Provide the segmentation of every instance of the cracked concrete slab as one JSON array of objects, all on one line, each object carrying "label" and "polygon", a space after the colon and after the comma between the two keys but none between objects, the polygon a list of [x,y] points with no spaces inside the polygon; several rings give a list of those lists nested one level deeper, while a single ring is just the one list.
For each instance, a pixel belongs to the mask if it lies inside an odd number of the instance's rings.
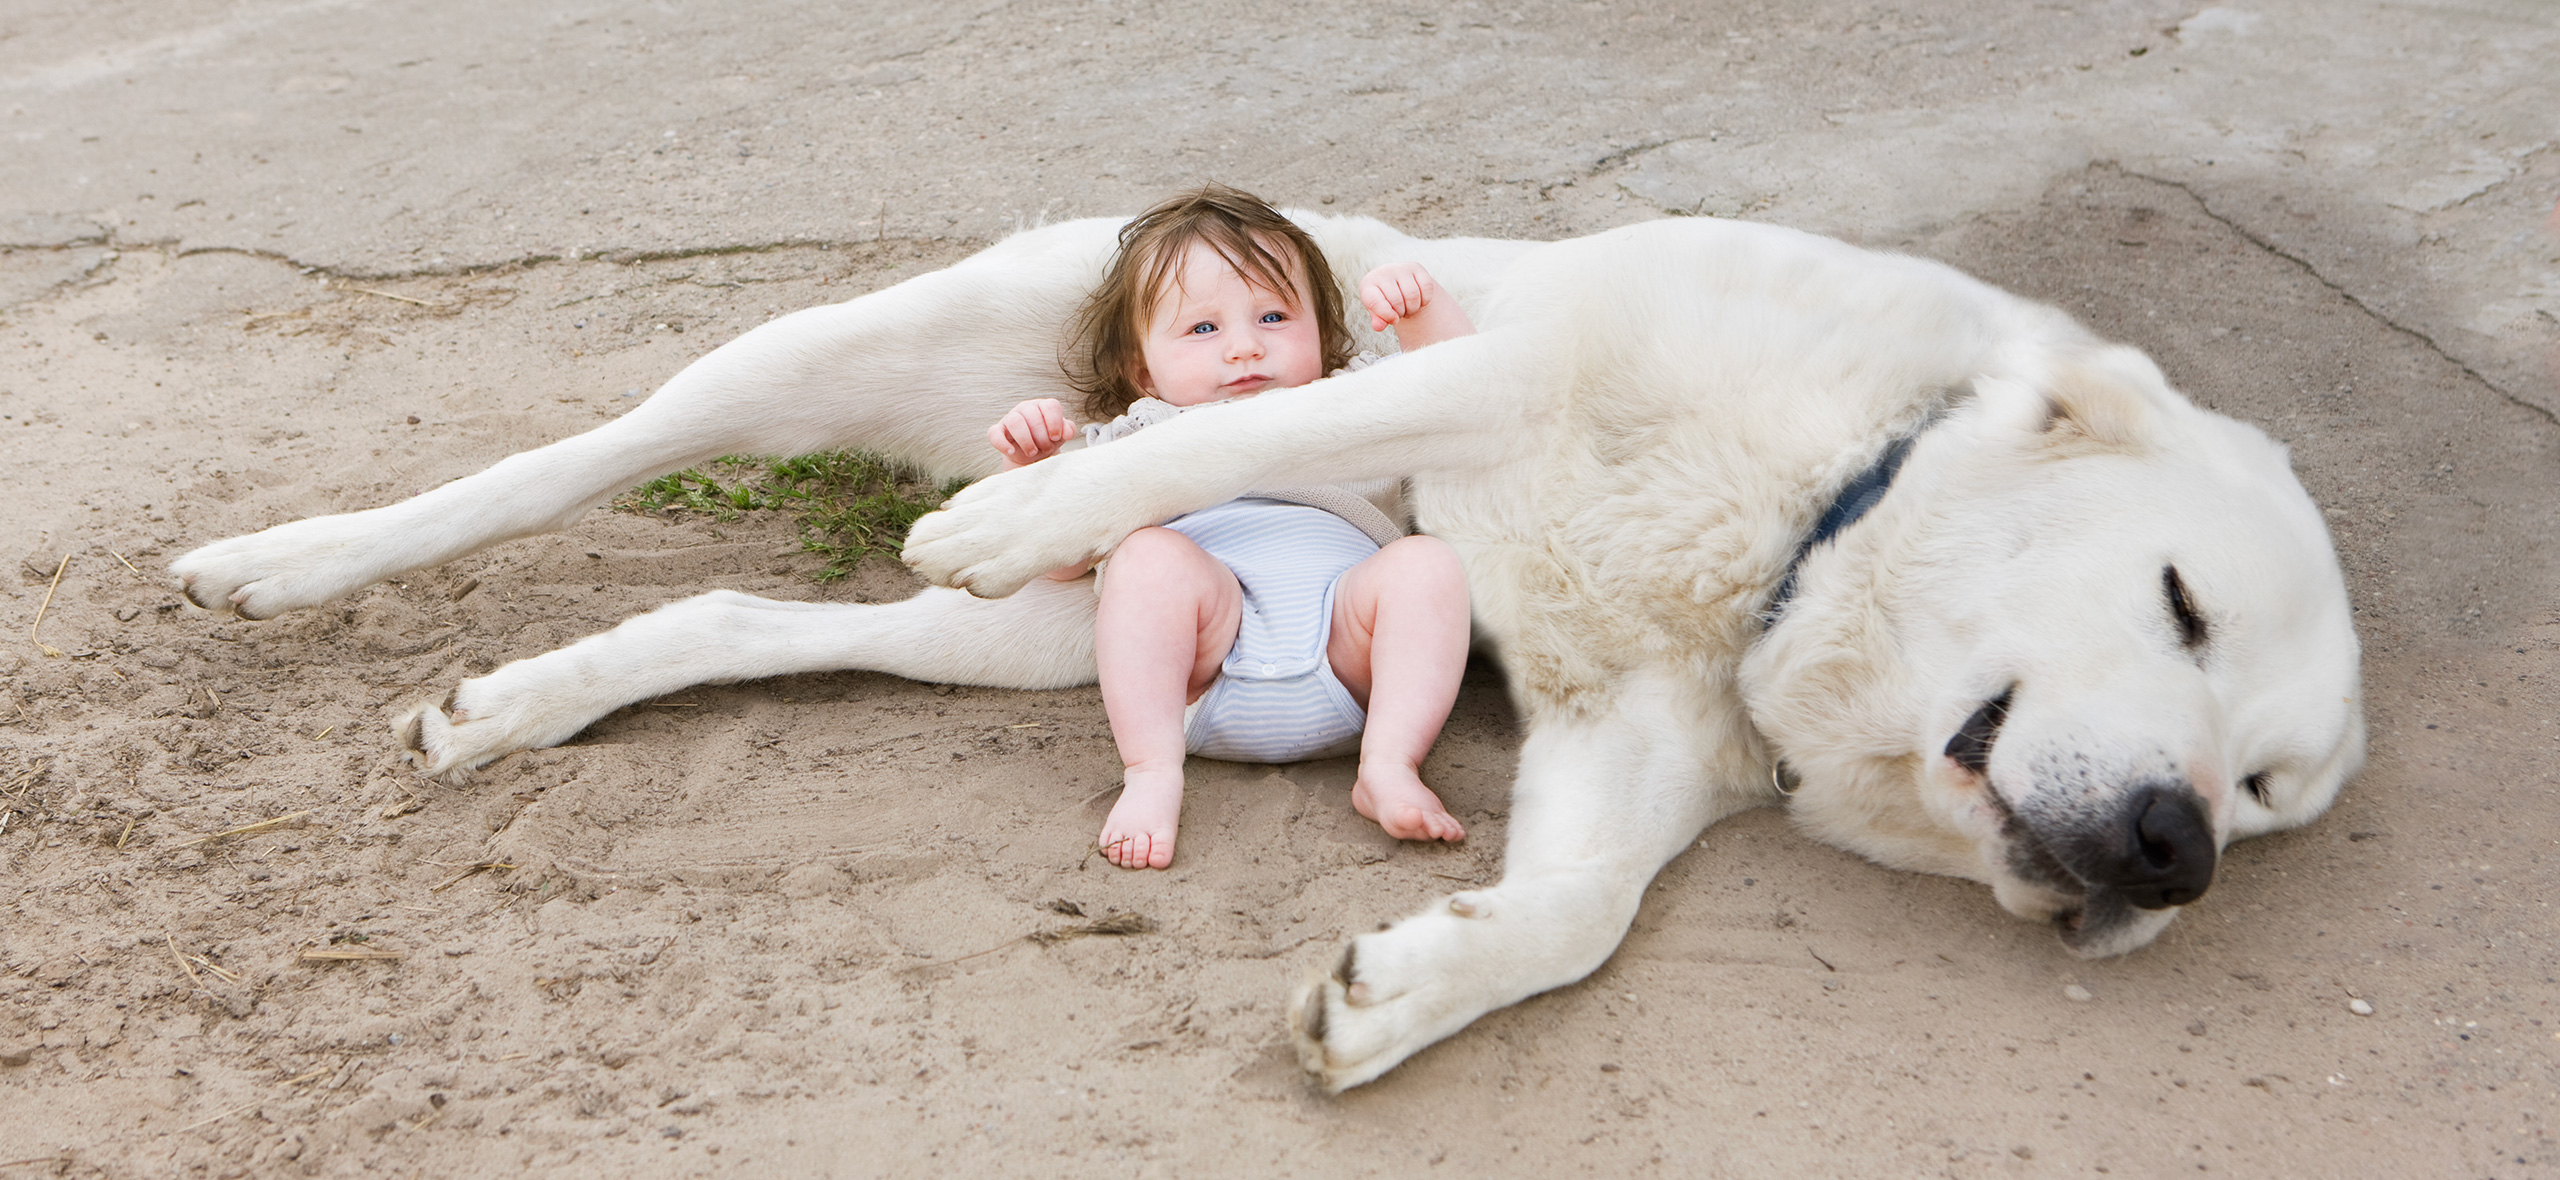
[{"label": "cracked concrete slab", "polygon": [[2296,255],[2513,395],[2554,409],[2560,339],[2560,245],[2546,232],[2560,131],[2559,34],[2544,5],[2112,4],[2083,7],[1502,5],[1317,12],[1250,38],[1177,7],[1150,4],[782,5],[750,21],[580,5],[460,4],[423,17],[360,0],[155,8],[131,21],[79,20],[94,7],[34,5],[0,49],[0,90],[14,150],[0,162],[1,220],[24,243],[94,237],[268,250],[347,273],[406,273],[584,253],[921,234],[981,238],[1028,219],[1121,210],[1193,174],[1238,175],[1298,199],[1421,216],[1466,210],[1470,226],[1550,236],[1610,223],[1621,191],[1661,211],[1762,217],[1825,232],[1892,236],[1983,209],[2019,207],[2052,178],[2098,160],[2193,185],[2227,218]]},{"label": "cracked concrete slab", "polygon": [[1916,231],[1987,209],[2015,208],[2059,175],[2101,162],[2182,184],[2249,236],[2302,262],[2396,325],[2417,333],[2506,392],[2552,411],[2560,375],[2549,364],[2560,343],[2560,242],[2544,226],[2560,193],[2548,161],[2560,136],[2560,33],[2545,6],[2373,8],[2346,20],[2334,3],[2209,8],[2169,26],[2160,41],[2128,35],[2084,47],[2085,60],[2020,79],[2014,90],[1974,101],[1824,112],[1827,124],[1772,135],[1683,137],[1637,159],[1623,184],[1669,212],[1773,219],[1826,233],[1880,235]]},{"label": "cracked concrete slab", "polygon": [[[0,1154],[62,1172],[693,1174],[1395,1173],[1678,1175],[2547,1174],[2560,1167],[2548,1096],[2560,1082],[2550,891],[2560,623],[2560,151],[2560,17],[2536,3],[1503,3],[1265,9],[1128,0],[652,6],[475,0],[20,0],[0,32],[0,460],[15,477],[0,520],[15,573],[1,582],[0,850],[16,891],[0,949]],[[819,587],[788,523],[615,513],[254,627],[180,606],[159,566],[205,539],[411,494],[618,414],[693,356],[784,310],[850,297],[948,263],[1026,221],[1120,211],[1206,177],[1424,232],[1559,237],[1658,216],[1755,216],[1954,262],[2148,350],[2183,390],[2286,441],[2339,542],[2365,643],[2374,762],[2322,824],[2238,847],[2209,901],[2142,955],[2082,965],[1960,883],[1887,872],[1804,842],[1773,812],[1722,824],[1662,877],[1619,955],[1590,981],[1505,1011],[1343,1099],[1310,1095],[1279,1038],[1281,996],[1347,930],[1497,872],[1513,738],[1500,693],[1479,674],[1428,771],[1477,835],[1462,849],[1402,849],[1348,818],[1342,765],[1204,774],[1182,871],[1101,877],[1076,860],[1118,770],[1092,694],[971,694],[852,674],[710,688],[613,715],[570,746],[506,760],[467,789],[425,788],[400,769],[380,717],[416,696],[706,587],[835,601],[904,596],[913,584],[889,565]],[[921,975],[905,969],[1040,928],[1061,901],[1148,913],[1159,936],[1007,951]],[[300,949],[359,937],[403,949],[398,963],[297,964]],[[496,831],[571,887],[478,871]],[[308,806],[306,824],[226,843],[187,840]]]}]

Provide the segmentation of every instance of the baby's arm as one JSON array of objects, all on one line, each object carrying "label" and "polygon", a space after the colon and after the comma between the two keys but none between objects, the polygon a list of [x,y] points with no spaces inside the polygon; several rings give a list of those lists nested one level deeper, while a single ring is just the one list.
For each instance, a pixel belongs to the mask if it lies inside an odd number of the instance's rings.
[{"label": "baby's arm", "polygon": [[[988,430],[989,441],[1003,459],[1006,471],[1023,467],[1056,453],[1073,434],[1060,401],[1053,397],[1021,402]],[[1050,571],[1046,577],[1060,581],[1070,581],[1082,576],[1094,564],[1089,560]]]},{"label": "baby's arm", "polygon": [[1375,268],[1360,283],[1360,298],[1371,315],[1373,332],[1394,326],[1402,350],[1412,351],[1440,341],[1473,334],[1476,330],[1461,308],[1418,263],[1398,262]]}]

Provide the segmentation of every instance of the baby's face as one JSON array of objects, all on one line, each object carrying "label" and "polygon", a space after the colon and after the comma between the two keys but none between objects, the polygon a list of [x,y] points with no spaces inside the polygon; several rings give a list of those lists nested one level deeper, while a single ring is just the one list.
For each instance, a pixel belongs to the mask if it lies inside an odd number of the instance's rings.
[{"label": "baby's face", "polygon": [[1253,286],[1206,243],[1194,242],[1173,272],[1177,281],[1162,294],[1146,326],[1142,344],[1143,371],[1136,382],[1152,396],[1180,407],[1307,383],[1323,376],[1320,327],[1305,309],[1313,304],[1304,292],[1304,277],[1292,273],[1292,290],[1284,296]]}]

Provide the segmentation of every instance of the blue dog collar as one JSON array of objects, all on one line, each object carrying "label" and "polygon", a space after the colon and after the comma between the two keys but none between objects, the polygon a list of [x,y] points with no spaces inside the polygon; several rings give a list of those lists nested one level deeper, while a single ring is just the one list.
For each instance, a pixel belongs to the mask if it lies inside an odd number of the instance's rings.
[{"label": "blue dog collar", "polygon": [[1845,485],[1796,550],[1761,616],[1764,626],[1773,625],[1780,618],[1795,593],[1801,567],[1815,548],[1832,540],[1869,513],[1886,496],[1918,437],[1945,416],[1942,410],[1933,410],[1909,431],[1891,442],[1868,468]]}]

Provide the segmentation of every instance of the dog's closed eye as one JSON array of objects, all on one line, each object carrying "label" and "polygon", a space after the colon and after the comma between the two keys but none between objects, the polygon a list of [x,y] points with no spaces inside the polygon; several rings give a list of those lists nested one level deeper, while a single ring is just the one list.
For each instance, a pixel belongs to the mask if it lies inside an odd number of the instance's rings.
[{"label": "dog's closed eye", "polygon": [[1966,720],[1945,747],[1944,754],[1975,774],[1987,778],[1989,759],[2015,691],[2013,684],[1998,696],[1986,702]]},{"label": "dog's closed eye", "polygon": [[2184,582],[2174,565],[2163,566],[2162,577],[2164,592],[2168,608],[2177,628],[2181,646],[2192,653],[2205,644],[2209,636],[2207,623],[2196,608]]}]

